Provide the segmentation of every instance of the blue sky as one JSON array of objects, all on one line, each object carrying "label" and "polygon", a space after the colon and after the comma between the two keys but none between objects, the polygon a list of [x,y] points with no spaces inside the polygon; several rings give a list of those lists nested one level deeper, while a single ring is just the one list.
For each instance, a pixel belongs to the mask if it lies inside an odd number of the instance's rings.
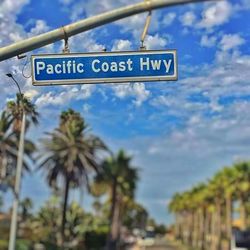
[{"label": "blue sky", "polygon": [[[29,136],[36,141],[43,136],[44,131],[50,131],[57,125],[59,112],[64,109],[73,108],[83,115],[95,134],[101,137],[115,151],[123,147],[134,157],[133,164],[139,167],[141,176],[137,194],[138,200],[144,204],[157,221],[167,223],[172,221],[165,208],[174,192],[185,190],[197,182],[205,180],[211,176],[220,168],[242,159],[249,159],[250,137],[250,48],[249,44],[250,32],[250,4],[248,0],[228,0],[216,2],[192,4],[153,11],[152,21],[145,43],[147,49],[177,49],[179,74],[179,80],[175,82],[164,82],[88,85],[47,87],[32,87],[31,79],[22,77],[23,62],[14,58],[0,63],[1,86],[0,99],[0,108],[4,107],[6,100],[13,98],[16,90],[4,73],[12,72],[21,84],[24,91],[36,104],[41,115],[40,125],[30,131]],[[38,1],[30,0],[3,0],[0,4],[0,43],[1,47],[87,17],[123,6],[137,2],[129,0],[105,0],[101,1],[71,0]],[[142,13],[70,38],[69,43],[71,52],[101,51],[105,48],[110,51],[138,50],[146,15]],[[24,177],[22,195],[32,197],[38,206],[49,197],[49,190],[41,173]],[[27,54],[29,56],[35,53],[60,53],[64,43],[59,42]],[[30,64],[23,69],[26,76],[30,76]],[[84,206],[89,207],[90,200],[86,197]],[[78,200],[79,194],[72,192],[72,197]]]}]

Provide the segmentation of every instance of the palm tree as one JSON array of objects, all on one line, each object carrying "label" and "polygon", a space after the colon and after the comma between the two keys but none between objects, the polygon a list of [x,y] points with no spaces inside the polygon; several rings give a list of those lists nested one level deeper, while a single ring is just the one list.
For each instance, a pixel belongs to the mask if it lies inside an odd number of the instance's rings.
[{"label": "palm tree", "polygon": [[123,223],[126,227],[127,228],[132,231],[132,229],[137,228],[143,230],[145,230],[148,217],[148,213],[146,209],[140,204],[135,201],[134,199],[130,199],[127,204],[126,207],[126,209],[123,215]]},{"label": "palm tree", "polygon": [[10,114],[7,114],[5,110],[1,115],[0,120],[0,181],[1,181],[6,178],[7,172],[8,164],[10,161],[10,159],[16,158],[16,143],[11,132],[11,128],[12,120]]},{"label": "palm tree", "polygon": [[26,129],[32,124],[38,125],[38,119],[39,115],[37,111],[36,110],[36,106],[27,98],[22,94],[17,94],[16,96],[16,100],[14,101],[9,101],[7,104],[7,111],[10,113],[13,120],[13,131],[18,135],[20,134],[21,128],[22,119],[23,111],[25,112],[26,116]]},{"label": "palm tree", "polygon": [[[22,118],[22,108],[23,106],[27,114],[28,122],[29,125],[33,120],[37,125],[37,120],[38,114],[34,105],[26,98],[18,94],[16,101],[11,101],[7,103],[7,110],[3,111],[0,118],[0,182],[5,181],[6,186],[13,186],[14,177],[15,173],[15,169],[17,160],[19,135],[21,128],[20,129]],[[24,142],[24,151],[25,155],[23,164],[25,169],[28,170],[29,168],[29,160],[33,158],[31,158],[32,154],[35,150],[35,145],[31,141],[26,139]],[[29,117],[32,119],[29,122]]]},{"label": "palm tree", "polygon": [[59,128],[55,129],[52,133],[49,133],[47,138],[43,140],[43,147],[39,156],[38,167],[44,169],[47,174],[47,180],[50,186],[55,187],[62,179],[64,187],[64,196],[62,212],[61,233],[62,245],[64,241],[67,205],[69,192],[70,188],[85,186],[89,187],[89,173],[93,170],[99,173],[100,165],[97,160],[97,154],[100,150],[102,151],[107,149],[103,142],[99,138],[88,133],[88,127],[79,113],[70,109],[67,111],[61,113]]},{"label": "palm tree", "polygon": [[231,249],[232,228],[232,222],[233,206],[233,202],[235,198],[236,186],[236,176],[237,172],[235,168],[231,167],[226,167],[221,170],[218,174],[220,177],[221,186],[222,186],[224,190],[225,208],[225,221],[226,227],[227,245],[227,249]]},{"label": "palm tree", "polygon": [[234,165],[235,173],[235,178],[236,186],[235,184],[236,191],[236,195],[238,199],[240,202],[240,211],[242,223],[243,224],[242,226],[244,230],[247,228],[247,206],[250,199],[250,162],[239,162]]},{"label": "palm tree", "polygon": [[120,230],[122,217],[122,213],[129,199],[133,199],[135,191],[138,178],[138,170],[130,166],[132,158],[126,155],[124,151],[120,150],[117,155],[106,159],[102,165],[103,172],[98,174],[95,179],[95,184],[93,190],[94,194],[101,195],[108,192],[110,199],[111,203],[110,212],[110,230],[108,239],[107,244],[107,249],[111,250],[114,249],[118,249],[119,239]]},{"label": "palm tree", "polygon": [[21,214],[22,221],[25,222],[27,219],[31,214],[30,210],[33,208],[33,203],[31,199],[30,198],[26,198],[20,202]]}]

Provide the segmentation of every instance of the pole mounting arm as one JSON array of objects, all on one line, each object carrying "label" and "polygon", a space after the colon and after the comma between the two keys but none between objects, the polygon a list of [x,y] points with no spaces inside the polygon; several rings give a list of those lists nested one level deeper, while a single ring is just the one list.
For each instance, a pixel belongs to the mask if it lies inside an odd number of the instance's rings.
[{"label": "pole mounting arm", "polygon": [[65,34],[64,30],[66,30],[67,36],[70,37],[75,35],[112,22],[140,13],[151,11],[155,9],[180,5],[191,3],[205,2],[210,1],[222,1],[220,0],[148,0],[135,4],[120,8],[95,16],[86,19],[64,26],[63,30],[60,28],[41,34],[37,36],[25,39],[2,48],[0,48],[0,62],[13,57],[33,50],[47,45],[56,42],[60,40],[65,39]]},{"label": "pole mounting arm", "polygon": [[64,44],[63,53],[70,53],[70,51],[68,41],[68,36],[66,31],[63,25],[62,28],[64,35]]}]

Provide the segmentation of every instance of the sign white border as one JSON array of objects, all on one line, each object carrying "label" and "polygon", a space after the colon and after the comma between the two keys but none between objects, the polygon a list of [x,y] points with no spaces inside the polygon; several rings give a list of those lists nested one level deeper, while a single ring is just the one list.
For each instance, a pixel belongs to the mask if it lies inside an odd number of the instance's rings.
[{"label": "sign white border", "polygon": [[[103,52],[81,53],[75,53],[53,54],[40,54],[31,56],[31,65],[32,83],[34,86],[61,85],[85,84],[110,83],[136,82],[137,81],[174,81],[178,80],[177,56],[176,50],[144,50],[142,51],[133,51],[111,52]],[[34,60],[38,58],[56,58],[63,57],[61,58],[70,57],[87,57],[91,56],[95,57],[102,56],[125,55],[135,55],[158,54],[162,54],[168,54],[172,53],[174,56],[174,74],[166,76],[148,76],[128,77],[124,77],[102,78],[87,78],[83,79],[53,80],[50,81],[46,80],[36,80],[34,74]]]}]

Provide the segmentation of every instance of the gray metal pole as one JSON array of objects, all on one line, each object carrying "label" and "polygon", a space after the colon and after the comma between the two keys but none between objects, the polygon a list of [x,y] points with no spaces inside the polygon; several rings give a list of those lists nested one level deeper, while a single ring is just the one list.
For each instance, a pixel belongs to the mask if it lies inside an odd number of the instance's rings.
[{"label": "gray metal pole", "polygon": [[144,12],[164,7],[179,5],[183,4],[210,1],[217,1],[215,0],[146,0],[146,1],[125,7],[120,8],[92,17],[76,22],[43,34],[30,38],[23,40],[2,48],[0,48],[0,61],[2,61],[21,54],[44,46],[55,42],[64,39],[66,32],[67,38],[83,32],[105,24],[113,22],[123,18],[127,17]]},{"label": "gray metal pole", "polygon": [[24,150],[24,143],[25,127],[26,117],[25,112],[23,109],[22,122],[21,131],[20,135],[19,146],[17,164],[16,174],[14,192],[14,198],[12,211],[12,215],[10,232],[9,241],[9,245],[8,250],[15,250],[16,248],[16,240],[17,230],[18,214],[18,210],[20,194],[20,188],[22,173],[23,160]]}]

